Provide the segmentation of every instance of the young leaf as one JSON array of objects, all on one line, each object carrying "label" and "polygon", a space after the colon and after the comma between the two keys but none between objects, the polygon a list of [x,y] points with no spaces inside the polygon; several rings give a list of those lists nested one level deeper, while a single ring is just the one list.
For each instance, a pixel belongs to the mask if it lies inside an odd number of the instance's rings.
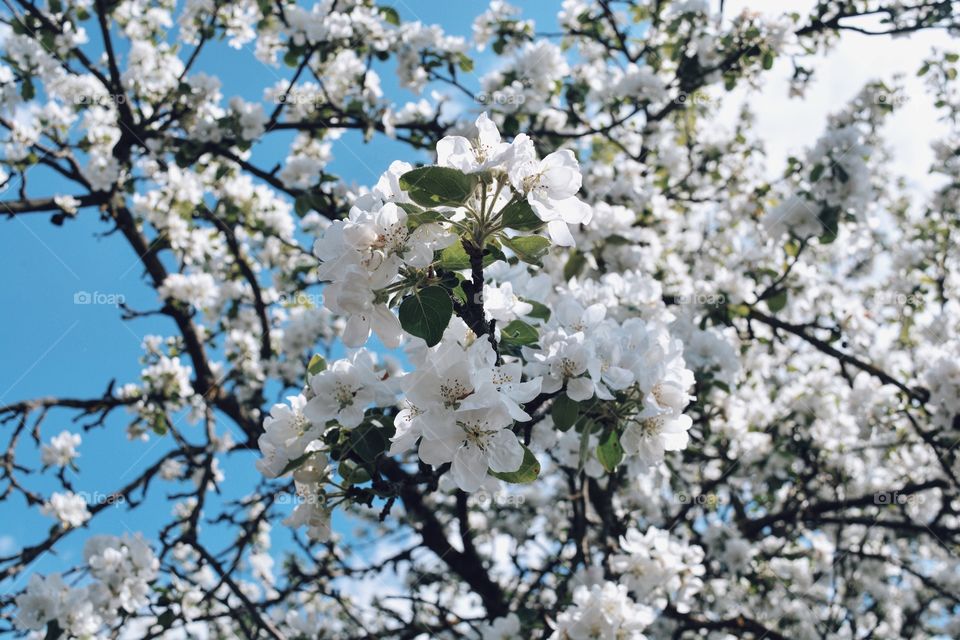
[{"label": "young leaf", "polygon": [[440,263],[441,268],[452,271],[457,271],[471,268],[469,257],[464,249],[461,241],[458,240],[451,245],[447,247],[441,252]]},{"label": "young leaf", "polygon": [[788,295],[787,290],[781,290],[775,295],[766,300],[766,304],[769,310],[774,313],[778,312],[786,306]]},{"label": "young leaf", "polygon": [[567,431],[573,426],[579,416],[580,406],[578,402],[571,399],[565,394],[561,394],[554,401],[551,409],[551,413],[555,426],[562,431]]},{"label": "young leaf", "polygon": [[540,338],[537,329],[526,323],[520,320],[513,320],[501,329],[501,340],[508,344],[521,346],[534,344]]},{"label": "young leaf", "polygon": [[607,471],[612,472],[619,465],[623,458],[623,450],[616,431],[611,431],[606,439],[598,445],[596,452],[598,460]]},{"label": "young leaf", "polygon": [[460,206],[473,194],[477,181],[476,176],[465,174],[457,169],[435,166],[428,166],[415,169],[402,175],[399,180],[401,188],[407,191],[413,201],[423,206],[429,207],[438,205],[453,206]]},{"label": "young leaf", "polygon": [[502,242],[514,252],[520,260],[527,263],[542,266],[540,259],[546,254],[550,246],[550,240],[542,236],[535,235],[529,236],[510,238],[503,238]]},{"label": "young leaf", "polygon": [[520,298],[525,302],[531,305],[533,309],[526,315],[529,317],[548,321],[551,314],[550,308],[539,302],[524,298]]},{"label": "young leaf", "polygon": [[357,454],[360,458],[366,462],[372,462],[387,449],[387,441],[380,429],[375,425],[367,422],[350,431],[350,441],[352,451]]},{"label": "young leaf", "polygon": [[428,223],[440,222],[446,219],[443,214],[435,210],[425,210],[414,213],[408,213],[407,226],[412,229]]},{"label": "young leaf", "polygon": [[453,313],[453,306],[450,296],[446,290],[439,286],[429,286],[404,299],[399,308],[399,318],[402,328],[410,334],[424,339],[430,347],[439,343]]},{"label": "young leaf", "polygon": [[564,268],[563,274],[565,280],[569,280],[576,276],[578,276],[587,262],[585,256],[580,252],[576,250],[572,250]]},{"label": "young leaf", "polygon": [[[449,271],[459,271],[471,268],[470,259],[463,246],[462,241],[458,240],[453,244],[446,248],[441,252],[440,263],[440,267]],[[497,260],[505,260],[505,257],[499,249],[489,244],[484,251],[482,263],[485,268]]]},{"label": "young leaf", "polygon": [[338,466],[338,471],[347,486],[351,485],[361,484],[371,479],[369,472],[355,461],[347,459],[340,462]]},{"label": "young leaf", "polygon": [[582,424],[582,426],[579,450],[579,456],[578,473],[583,470],[589,456],[589,447],[590,435],[594,426],[593,420],[585,420]]},{"label": "young leaf", "polygon": [[502,223],[504,227],[522,231],[535,231],[541,228],[544,223],[535,213],[529,203],[525,199],[508,205],[502,211]]},{"label": "young leaf", "polygon": [[310,376],[315,375],[325,370],[327,366],[325,359],[320,354],[315,354],[309,362],[307,369]]},{"label": "young leaf", "polygon": [[523,446],[524,454],[523,460],[518,470],[511,472],[497,472],[489,471],[489,474],[501,480],[511,483],[520,484],[524,484],[532,482],[538,477],[541,469],[541,465],[533,453],[526,446],[520,445]]}]

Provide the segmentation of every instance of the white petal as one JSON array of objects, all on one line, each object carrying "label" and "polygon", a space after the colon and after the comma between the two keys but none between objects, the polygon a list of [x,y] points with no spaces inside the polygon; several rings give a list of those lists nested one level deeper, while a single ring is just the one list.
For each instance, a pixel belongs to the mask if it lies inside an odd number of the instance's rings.
[{"label": "white petal", "polygon": [[350,315],[347,321],[342,338],[345,345],[349,347],[360,347],[366,342],[370,334],[370,323],[369,318],[365,315],[360,314]]},{"label": "white petal", "polygon": [[489,466],[494,472],[512,472],[518,470],[521,466],[524,454],[523,449],[516,436],[510,429],[504,429],[491,436],[488,444]]},{"label": "white petal", "polygon": [[575,197],[569,197],[564,199],[554,199],[550,201],[551,208],[565,221],[570,224],[588,224],[592,218],[592,208],[588,205]]},{"label": "white petal", "polygon": [[480,488],[487,476],[487,458],[475,446],[463,446],[456,452],[451,469],[453,478],[457,485],[464,491],[475,491]]},{"label": "white petal", "polygon": [[399,346],[403,334],[399,319],[384,305],[375,305],[373,309],[373,314],[372,319],[373,329],[386,347],[391,349]]},{"label": "white petal", "polygon": [[567,396],[571,399],[577,401],[583,401],[591,398],[594,393],[594,384],[587,376],[568,380],[567,389]]},{"label": "white petal", "polygon": [[569,230],[567,223],[562,220],[552,220],[547,223],[548,232],[552,242],[560,246],[571,247],[575,247],[575,242],[573,237]]},{"label": "white petal", "polygon": [[421,441],[418,452],[420,459],[424,462],[435,466],[452,461],[463,440],[431,440],[424,438]]}]

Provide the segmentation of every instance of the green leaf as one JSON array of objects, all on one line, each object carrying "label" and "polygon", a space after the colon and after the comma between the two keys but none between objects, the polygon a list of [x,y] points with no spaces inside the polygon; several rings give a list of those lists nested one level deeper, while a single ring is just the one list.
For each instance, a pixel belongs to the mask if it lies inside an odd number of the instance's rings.
[{"label": "green leaf", "polygon": [[749,316],[751,310],[749,306],[745,304],[732,304],[727,307],[730,313],[735,316],[741,317],[745,317]]},{"label": "green leaf", "polygon": [[783,309],[786,305],[788,297],[788,293],[787,290],[780,290],[778,293],[771,297],[766,299],[766,304],[769,310],[774,313],[778,312]]},{"label": "green leaf", "polygon": [[[449,271],[459,271],[471,268],[470,258],[463,246],[462,240],[459,240],[443,250],[440,257],[440,267]],[[490,245],[485,248],[482,261],[483,267],[487,267],[497,260],[505,260],[505,257],[499,249]]]},{"label": "green leaf", "polygon": [[450,296],[446,290],[439,286],[429,286],[404,299],[399,308],[399,318],[402,328],[410,334],[424,339],[430,347],[439,343],[453,313],[453,306]]},{"label": "green leaf", "polygon": [[374,461],[377,457],[385,452],[387,448],[387,441],[380,429],[375,425],[368,422],[360,425],[356,428],[350,431],[350,436],[351,450],[355,453],[363,460],[369,463]]},{"label": "green leaf", "polygon": [[428,166],[415,169],[402,175],[399,180],[401,188],[406,191],[415,203],[428,207],[439,205],[452,206],[462,205],[473,193],[477,183],[477,176],[468,175],[456,169],[436,166]]},{"label": "green leaf", "polygon": [[540,319],[546,321],[550,320],[551,312],[549,307],[537,301],[521,298],[521,300],[532,306],[532,310],[527,315],[528,317]]},{"label": "green leaf", "polygon": [[399,202],[395,204],[403,210],[408,214],[416,214],[421,213],[425,210],[415,204],[406,202]]},{"label": "green leaf", "polygon": [[397,26],[401,24],[399,13],[393,7],[387,6],[378,6],[379,10],[385,21],[390,24]]},{"label": "green leaf", "polygon": [[567,262],[564,267],[563,275],[565,280],[569,280],[576,276],[578,276],[586,264],[586,258],[582,253],[574,249],[570,254]]},{"label": "green leaf", "polygon": [[501,211],[503,227],[523,231],[536,231],[542,227],[544,223],[536,214],[533,210],[528,201],[522,200],[508,205]]},{"label": "green leaf", "polygon": [[763,53],[762,61],[762,65],[765,70],[769,70],[773,67],[774,61],[774,55],[772,51],[767,51]]},{"label": "green leaf", "polygon": [[320,354],[315,354],[311,359],[308,364],[307,370],[309,375],[315,375],[325,370],[327,366],[326,360]]},{"label": "green leaf", "polygon": [[296,49],[289,49],[285,54],[283,59],[286,65],[294,68],[299,66],[302,52]]},{"label": "green leaf", "polygon": [[811,171],[810,178],[810,182],[815,182],[819,181],[825,171],[825,167],[822,163],[818,163],[814,165]]},{"label": "green leaf", "polygon": [[441,253],[440,262],[440,266],[445,269],[452,271],[457,271],[470,268],[470,259],[463,246],[462,241],[458,239],[455,243],[445,248]]},{"label": "green leaf", "polygon": [[25,77],[22,82],[20,91],[22,99],[25,101],[33,100],[36,94],[35,88],[31,78]]},{"label": "green leaf", "polygon": [[592,421],[588,420],[582,424],[581,439],[580,438],[579,454],[578,473],[583,470],[589,455],[589,443],[590,437],[594,424]]},{"label": "green leaf", "polygon": [[501,329],[501,339],[504,343],[521,346],[534,344],[539,338],[539,334],[536,328],[520,320],[513,320]]},{"label": "green leaf", "polygon": [[361,484],[370,480],[371,476],[367,470],[353,460],[347,459],[340,462],[338,466],[339,473],[346,485],[350,485]]},{"label": "green leaf", "polygon": [[415,213],[408,213],[407,226],[412,229],[416,228],[424,224],[438,222],[445,220],[447,218],[441,212],[434,210],[423,210]]},{"label": "green leaf", "polygon": [[611,431],[606,439],[598,445],[596,452],[598,460],[608,472],[613,472],[623,459],[624,452],[619,439],[619,435],[615,431]]},{"label": "green leaf", "polygon": [[295,203],[295,213],[301,218],[312,210],[323,210],[324,204],[321,193],[317,191],[303,193],[296,198]]},{"label": "green leaf", "polygon": [[567,431],[575,424],[579,416],[580,410],[580,406],[579,402],[572,400],[564,393],[555,399],[551,408],[551,413],[555,426],[562,431]]},{"label": "green leaf", "polygon": [[541,259],[547,252],[550,246],[550,240],[542,236],[535,235],[521,237],[509,238],[503,237],[502,242],[515,253],[520,260],[527,263],[542,266]]},{"label": "green leaf", "polygon": [[835,207],[827,207],[823,209],[819,218],[824,229],[819,238],[820,244],[829,244],[835,241],[839,233],[839,209]]},{"label": "green leaf", "polygon": [[489,474],[501,480],[511,483],[520,484],[524,484],[532,482],[538,477],[542,466],[532,452],[525,446],[523,445],[524,455],[523,460],[518,470],[511,472],[497,472],[489,471]]}]

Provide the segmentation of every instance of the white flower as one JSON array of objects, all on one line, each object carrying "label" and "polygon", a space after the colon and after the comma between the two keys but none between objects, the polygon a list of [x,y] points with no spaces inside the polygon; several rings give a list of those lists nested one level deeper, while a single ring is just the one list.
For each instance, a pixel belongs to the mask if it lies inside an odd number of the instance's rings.
[{"label": "white flower", "polygon": [[263,457],[255,462],[257,469],[267,477],[278,477],[289,462],[303,455],[310,442],[322,435],[324,423],[313,424],[305,417],[304,410],[307,402],[303,395],[287,397],[289,404],[277,403],[270,409],[270,414],[264,421],[264,433],[258,438],[258,445]]},{"label": "white flower", "polygon": [[216,281],[211,274],[202,272],[188,274],[174,273],[167,276],[163,283],[158,289],[158,293],[162,298],[175,300],[188,303],[199,309],[208,307],[216,303],[219,293]]},{"label": "white flower", "polygon": [[511,613],[506,616],[498,618],[480,627],[480,631],[482,640],[514,640],[520,637],[521,630],[521,626],[519,618],[516,613]]},{"label": "white flower", "polygon": [[51,439],[49,444],[43,445],[41,449],[41,457],[42,461],[45,466],[53,466],[66,467],[79,455],[75,449],[81,444],[81,436],[65,430]]},{"label": "white flower", "polygon": [[[519,405],[531,401],[540,393],[542,385],[542,378],[537,378],[525,382],[521,382],[522,370],[522,365],[518,362],[494,367],[478,373],[477,377],[479,381],[477,398],[488,398],[492,395],[485,388],[488,384],[496,390],[498,400],[514,420],[527,421],[532,418]],[[463,408],[470,408],[474,405],[469,397],[463,404]]]},{"label": "white flower", "polygon": [[702,548],[671,537],[669,532],[655,527],[649,527],[643,535],[635,528],[628,529],[625,535],[621,537],[620,545],[624,553],[611,556],[610,563],[612,569],[623,574],[627,585],[637,598],[648,601],[652,596],[659,608],[670,602],[681,612],[686,613],[693,598],[699,591],[703,584],[700,578],[706,570],[703,565],[704,553]]},{"label": "white flower", "polygon": [[570,334],[561,329],[542,336],[541,342],[543,349],[539,350],[525,349],[530,371],[535,375],[543,375],[542,391],[546,393],[552,393],[560,390],[563,385],[567,384],[566,394],[573,400],[582,401],[591,398],[595,389],[590,377],[579,377],[587,371],[590,360],[590,354],[586,344],[584,334],[579,332]]},{"label": "white flower", "polygon": [[592,216],[591,208],[574,196],[580,189],[582,181],[578,163],[572,151],[564,149],[552,153],[538,161],[533,143],[525,134],[519,134],[513,142],[513,151],[508,172],[511,183],[518,192],[525,195],[530,205],[539,218],[547,223],[548,232],[553,242],[562,246],[574,246],[574,241],[567,224],[588,224]]},{"label": "white flower", "polygon": [[458,169],[465,173],[474,173],[496,167],[502,163],[506,155],[511,152],[511,145],[502,142],[500,134],[495,125],[484,112],[477,118],[475,125],[478,131],[478,138],[470,139],[460,136],[446,136],[437,142],[436,148],[439,165]]},{"label": "white flower", "polygon": [[376,302],[376,294],[371,285],[369,273],[358,268],[353,268],[344,274],[343,279],[327,285],[324,291],[324,304],[333,313],[347,316],[347,321],[342,337],[344,344],[349,347],[360,347],[366,343],[372,330],[387,348],[396,348],[400,343],[403,333],[399,320],[383,303]]},{"label": "white flower", "polygon": [[642,414],[628,420],[620,437],[621,444],[628,455],[637,455],[646,466],[655,466],[663,461],[665,451],[677,451],[685,449],[689,441],[688,431],[692,425],[690,416],[665,414],[646,417]]},{"label": "white flower", "polygon": [[495,320],[499,323],[505,324],[521,316],[529,314],[533,309],[532,305],[519,299],[514,293],[513,286],[509,281],[496,286],[488,284],[484,284],[483,295],[484,309],[487,320]]},{"label": "white flower", "polygon": [[16,597],[17,612],[13,622],[19,629],[38,631],[42,629],[48,621],[59,617],[62,603],[69,589],[59,574],[52,574],[46,577],[33,573],[24,592]]},{"label": "white flower", "polygon": [[373,367],[374,363],[371,354],[365,350],[360,350],[350,359],[342,359],[335,362],[327,369],[313,376],[310,380],[310,387],[314,395],[302,408],[303,415],[313,424],[323,426],[328,420],[336,420],[342,426],[348,428],[356,427],[362,422],[365,410],[374,403],[381,404],[391,403],[392,397],[387,394]]},{"label": "white flower", "polygon": [[78,527],[85,523],[91,516],[87,508],[87,504],[83,497],[70,491],[61,493],[55,491],[41,509],[43,514],[56,518],[65,527]]},{"label": "white flower", "polygon": [[132,536],[126,535],[122,538],[106,535],[96,536],[89,538],[84,547],[84,556],[91,574],[98,582],[91,591],[99,610],[116,612],[121,609],[131,614],[147,604],[151,593],[150,584],[157,576],[159,561],[141,535]]},{"label": "white flower", "polygon": [[76,215],[76,214],[81,203],[79,199],[69,195],[59,195],[54,197],[54,203],[66,213],[70,215]]},{"label": "white flower", "polygon": [[520,468],[523,458],[523,449],[516,436],[508,427],[512,422],[508,413],[502,408],[490,409],[471,409],[457,412],[455,425],[445,430],[434,432],[435,438],[422,440],[419,451],[421,459],[435,466],[452,461],[451,474],[458,487],[465,491],[477,491],[487,479],[487,469],[497,472],[512,472]]},{"label": "white flower", "polygon": [[591,640],[595,639],[640,640],[644,638],[642,631],[654,621],[655,617],[653,610],[647,606],[639,604],[630,599],[625,586],[610,582],[590,587],[583,585],[576,587],[573,596],[573,605],[561,612],[557,617],[554,633],[549,637],[553,640]]}]

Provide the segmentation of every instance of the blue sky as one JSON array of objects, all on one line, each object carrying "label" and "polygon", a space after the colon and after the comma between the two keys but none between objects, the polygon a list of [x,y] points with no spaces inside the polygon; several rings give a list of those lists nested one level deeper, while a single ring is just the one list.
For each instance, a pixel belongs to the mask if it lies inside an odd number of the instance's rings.
[{"label": "blue sky", "polygon": [[[77,295],[122,296],[132,308],[144,310],[158,307],[155,291],[146,285],[137,255],[119,234],[106,236],[110,228],[89,208],[61,227],[54,227],[43,213],[0,220],[0,251],[5,269],[0,285],[4,311],[0,334],[0,405],[41,396],[92,398],[102,394],[111,378],[119,385],[139,378],[142,338],[149,334],[169,335],[176,330],[172,322],[157,317],[121,322],[119,310],[111,304],[75,304]],[[99,429],[82,434],[80,472],[69,476],[77,491],[108,493],[135,478],[138,472],[161,457],[170,443],[153,435],[148,442],[128,442],[124,432],[131,416],[119,410]],[[94,533],[144,532],[148,537],[169,519],[170,502],[154,500],[157,507],[127,511],[125,507],[109,508],[83,531],[75,532],[57,547],[58,555],[46,554],[13,584],[2,585],[3,590],[22,587],[31,572],[63,571],[80,562],[83,541]],[[271,68],[257,61],[250,46],[236,51],[219,42],[204,51],[194,69],[221,78],[225,100],[237,94],[248,100],[262,100],[262,89],[290,75],[289,67]],[[331,171],[348,181],[371,185],[393,159],[426,160],[402,144],[379,136],[366,145],[355,135],[347,135],[334,143]],[[439,24],[449,33],[470,37],[472,18],[487,8],[485,1],[438,2],[402,0],[394,4],[403,19]],[[19,496],[0,504],[0,556],[42,540],[53,521],[35,509],[27,509]],[[225,465],[227,497],[236,497],[229,485],[250,489],[258,478],[252,454],[231,456]],[[29,195],[35,197],[73,191],[38,169],[28,175]],[[524,16],[535,19],[540,29],[554,31],[558,2],[527,3]],[[281,135],[254,149],[260,163],[282,161],[292,135]],[[42,437],[44,442],[64,429],[79,431],[71,412],[53,411],[44,422]],[[384,94],[399,104],[417,97],[399,88],[393,75],[381,72]],[[476,74],[465,74],[464,83],[475,89],[483,72],[495,64],[489,51],[476,59]],[[36,469],[39,457],[29,441],[19,448],[20,460]],[[57,485],[36,476],[29,488],[47,495]],[[152,490],[158,495],[172,490],[169,483],[157,483]],[[0,198],[11,199],[17,196],[12,188]]]}]

